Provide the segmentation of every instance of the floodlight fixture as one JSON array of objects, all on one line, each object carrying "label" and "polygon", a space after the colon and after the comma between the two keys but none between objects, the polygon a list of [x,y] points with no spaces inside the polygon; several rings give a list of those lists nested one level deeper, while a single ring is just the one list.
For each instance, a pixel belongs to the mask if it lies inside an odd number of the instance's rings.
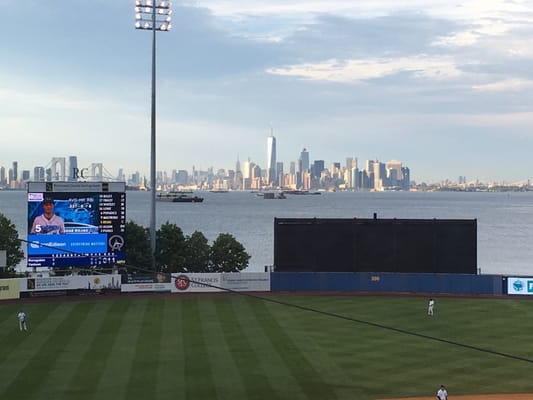
[{"label": "floodlight fixture", "polygon": [[141,22],[140,26],[137,24],[134,26],[138,29],[162,31],[168,31],[171,27],[170,25],[172,10],[171,11],[172,2],[159,0],[155,2],[151,0],[136,0],[135,6],[136,20]]}]

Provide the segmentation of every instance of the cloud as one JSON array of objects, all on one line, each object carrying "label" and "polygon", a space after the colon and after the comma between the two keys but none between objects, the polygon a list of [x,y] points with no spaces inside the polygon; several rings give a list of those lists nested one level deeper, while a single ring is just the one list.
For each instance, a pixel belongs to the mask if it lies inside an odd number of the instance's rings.
[{"label": "cloud", "polygon": [[485,92],[497,92],[508,91],[515,92],[520,91],[529,90],[533,89],[533,79],[530,80],[526,79],[508,79],[490,83],[475,85],[472,86],[473,89],[478,91]]},{"label": "cloud", "polygon": [[403,72],[408,72],[417,78],[432,79],[458,78],[461,74],[452,57],[426,57],[421,55],[410,58],[372,59],[348,60],[343,61],[335,60],[329,60],[319,63],[310,63],[270,69],[266,72],[276,75],[291,76],[313,80],[318,80],[347,83],[354,83],[365,80],[376,79]]}]

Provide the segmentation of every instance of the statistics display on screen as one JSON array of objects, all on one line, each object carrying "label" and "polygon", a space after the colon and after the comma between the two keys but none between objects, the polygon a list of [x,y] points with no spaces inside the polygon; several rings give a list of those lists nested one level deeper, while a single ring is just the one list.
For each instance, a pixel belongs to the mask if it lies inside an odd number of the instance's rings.
[{"label": "statistics display on screen", "polygon": [[27,198],[28,212],[27,267],[40,267],[62,268],[72,266],[99,267],[125,263],[126,196],[124,182],[29,182]]}]

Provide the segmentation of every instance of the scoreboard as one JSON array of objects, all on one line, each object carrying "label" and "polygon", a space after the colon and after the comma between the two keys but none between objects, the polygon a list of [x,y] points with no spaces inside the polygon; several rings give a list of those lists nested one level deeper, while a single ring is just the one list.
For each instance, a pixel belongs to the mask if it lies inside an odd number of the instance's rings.
[{"label": "scoreboard", "polygon": [[125,262],[126,195],[124,182],[29,182],[27,198],[28,212],[27,266],[34,268],[40,267],[59,268],[74,266],[85,266],[90,267],[109,266]]}]

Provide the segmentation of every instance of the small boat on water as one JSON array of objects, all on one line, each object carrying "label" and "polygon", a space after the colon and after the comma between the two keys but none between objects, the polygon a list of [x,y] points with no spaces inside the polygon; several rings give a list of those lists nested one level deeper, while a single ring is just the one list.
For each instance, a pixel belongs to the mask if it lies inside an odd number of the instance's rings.
[{"label": "small boat on water", "polygon": [[180,192],[161,192],[156,194],[156,200],[166,202],[179,202],[196,203],[203,202],[204,199],[195,195],[194,196],[188,193]]},{"label": "small boat on water", "polygon": [[261,193],[256,193],[257,196],[262,197],[265,199],[285,199],[286,197],[283,192],[276,193],[272,192],[265,192]]},{"label": "small boat on water", "polygon": [[311,192],[307,190],[286,190],[284,191],[286,194],[293,195],[318,195],[322,194],[318,191],[315,191]]}]

